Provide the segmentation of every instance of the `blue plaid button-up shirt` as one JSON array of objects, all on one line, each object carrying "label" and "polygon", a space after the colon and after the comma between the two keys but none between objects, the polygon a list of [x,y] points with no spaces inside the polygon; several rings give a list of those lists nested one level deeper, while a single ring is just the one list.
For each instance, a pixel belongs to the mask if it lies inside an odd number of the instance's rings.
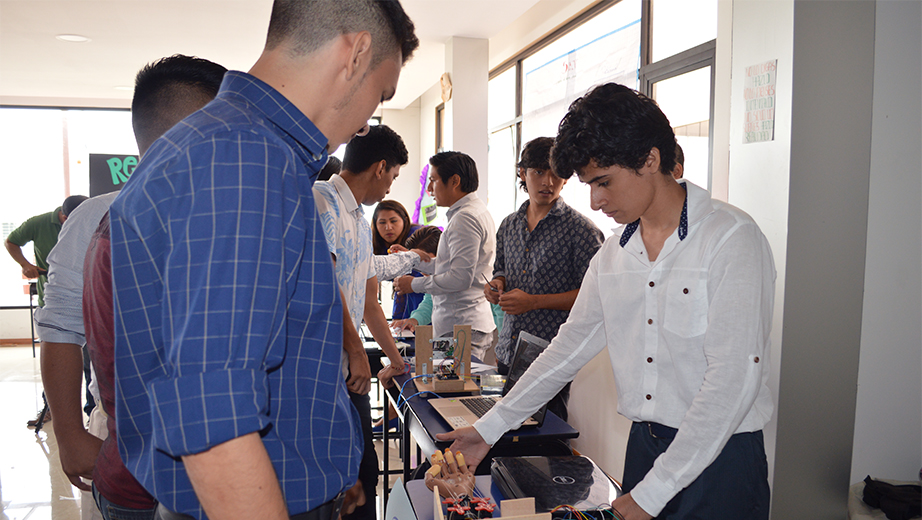
[{"label": "blue plaid button-up shirt", "polygon": [[149,491],[170,510],[205,518],[180,458],[250,433],[259,431],[273,463],[291,514],[303,513],[327,501],[355,482],[362,452],[361,431],[339,370],[342,347],[342,305],[311,188],[326,158],[326,138],[295,106],[271,87],[246,73],[228,72],[216,99],[169,131],[153,145],[110,209],[115,316],[116,410],[120,452],[128,468]]}]

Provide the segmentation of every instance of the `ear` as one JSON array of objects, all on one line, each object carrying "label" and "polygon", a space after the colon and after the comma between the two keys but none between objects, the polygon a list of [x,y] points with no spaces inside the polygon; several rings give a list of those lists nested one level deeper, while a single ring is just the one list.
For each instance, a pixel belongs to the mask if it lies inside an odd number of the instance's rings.
[{"label": "ear", "polygon": [[521,181],[524,182],[526,181],[527,173],[527,169],[525,168],[518,168],[518,176]]},{"label": "ear", "polygon": [[378,179],[382,179],[387,169],[387,165],[386,160],[383,159],[376,163],[375,162],[374,171],[374,177]]},{"label": "ear", "polygon": [[459,174],[455,174],[449,179],[448,186],[454,190],[456,189],[460,192],[460,186],[461,182]]},{"label": "ear", "polygon": [[344,35],[348,40],[349,48],[349,60],[346,66],[346,80],[350,81],[357,77],[361,77],[367,70],[372,58],[371,34],[367,31],[361,31],[361,32]]},{"label": "ear", "polygon": [[652,147],[645,161],[644,166],[644,170],[655,173],[659,173],[661,161],[660,160],[660,150],[656,147]]}]

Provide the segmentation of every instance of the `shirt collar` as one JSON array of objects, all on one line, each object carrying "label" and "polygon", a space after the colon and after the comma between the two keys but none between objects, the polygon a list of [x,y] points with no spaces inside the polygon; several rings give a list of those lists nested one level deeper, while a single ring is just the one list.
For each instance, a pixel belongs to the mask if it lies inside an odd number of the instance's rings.
[{"label": "shirt collar", "polygon": [[[684,188],[686,192],[680,219],[679,225],[677,229],[679,241],[684,240],[688,234],[688,225],[689,221],[688,214],[688,198],[689,200],[688,188],[685,182],[678,183]],[[622,248],[626,246],[630,239],[639,227],[640,218],[626,225],[621,237],[619,243]]]},{"label": "shirt collar", "polygon": [[449,219],[462,208],[471,204],[477,199],[477,194],[473,192],[466,195],[457,201],[451,205],[445,216]]},{"label": "shirt collar", "polygon": [[52,211],[51,214],[51,222],[59,226],[61,225],[59,218],[59,213],[62,212],[62,207],[59,206],[59,207]]},{"label": "shirt collar", "polygon": [[283,95],[269,85],[252,75],[238,71],[228,71],[225,75],[217,97],[238,95],[242,96],[251,104],[264,113],[266,117],[305,148],[315,161],[322,161],[327,154],[326,147],[328,139],[300,110]]},{"label": "shirt collar", "polygon": [[349,213],[354,213],[357,209],[360,214],[364,214],[363,210],[356,200],[350,188],[343,178],[338,174],[334,174],[329,181],[335,188],[339,196],[344,201],[344,210]]},{"label": "shirt collar", "polygon": [[[558,217],[562,216],[568,207],[563,200],[563,197],[558,197],[551,209],[545,217],[551,216]],[[530,200],[525,200],[520,206],[515,214],[517,219],[523,219],[527,220],[527,210],[530,204]]]}]

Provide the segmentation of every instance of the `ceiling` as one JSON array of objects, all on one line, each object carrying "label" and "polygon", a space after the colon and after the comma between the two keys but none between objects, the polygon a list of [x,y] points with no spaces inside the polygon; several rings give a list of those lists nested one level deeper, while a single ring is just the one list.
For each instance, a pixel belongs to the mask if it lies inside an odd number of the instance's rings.
[{"label": "ceiling", "polygon": [[[248,70],[262,51],[272,0],[0,0],[0,105],[129,107],[134,77],[140,67],[161,57],[179,53],[207,58],[231,69]],[[444,69],[444,44],[452,36],[490,38],[530,9],[539,0],[402,0],[405,9],[415,23],[421,45],[402,73],[397,95],[384,108],[402,109],[437,82]],[[55,39],[60,34],[75,34],[90,38],[90,42],[74,43]]]}]

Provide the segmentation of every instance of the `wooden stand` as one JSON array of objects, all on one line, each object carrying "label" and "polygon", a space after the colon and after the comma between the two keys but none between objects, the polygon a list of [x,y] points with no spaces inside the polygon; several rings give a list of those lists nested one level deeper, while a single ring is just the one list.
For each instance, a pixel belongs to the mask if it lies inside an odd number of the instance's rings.
[{"label": "wooden stand", "polygon": [[[471,369],[471,336],[472,330],[470,325],[454,325],[453,339],[455,343],[454,358],[455,373],[459,379],[421,378],[421,382],[417,380],[417,386],[420,391],[429,390],[436,392],[458,393],[479,391],[477,385],[470,381]],[[432,326],[418,326],[415,331],[416,341],[416,374],[431,374],[435,372],[434,368],[440,360],[433,360],[432,337]]]}]

